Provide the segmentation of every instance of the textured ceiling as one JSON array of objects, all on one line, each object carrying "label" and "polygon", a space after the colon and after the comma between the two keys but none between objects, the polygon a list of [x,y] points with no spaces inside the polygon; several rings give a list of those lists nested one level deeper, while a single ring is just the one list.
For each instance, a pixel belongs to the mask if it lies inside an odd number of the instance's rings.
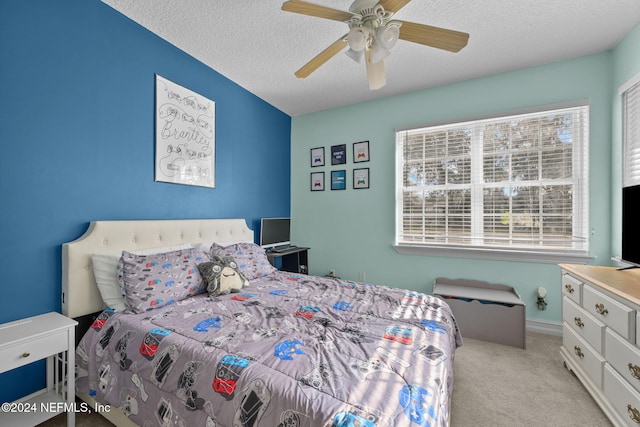
[{"label": "textured ceiling", "polygon": [[[640,0],[487,0],[483,1],[459,0],[413,0],[394,16],[398,19],[470,33],[469,44],[456,54],[400,40],[386,60],[387,85],[376,91],[369,91],[364,63],[355,62],[341,52],[304,80],[296,78],[293,73],[349,30],[345,23],[281,11],[282,0],[102,0],[107,4],[287,114],[293,116],[470,79],[600,52],[614,47],[640,20]],[[339,10],[348,10],[351,0],[311,0],[316,3]]]}]

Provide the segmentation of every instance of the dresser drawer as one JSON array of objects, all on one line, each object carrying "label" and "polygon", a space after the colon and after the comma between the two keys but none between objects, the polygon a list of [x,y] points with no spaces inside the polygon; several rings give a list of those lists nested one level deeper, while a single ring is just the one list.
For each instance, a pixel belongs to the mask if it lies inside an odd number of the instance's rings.
[{"label": "dresser drawer", "polygon": [[624,379],[640,393],[640,349],[639,349],[625,341],[619,336],[610,330],[606,331],[606,352],[605,356],[607,360]]},{"label": "dresser drawer", "polygon": [[602,389],[602,374],[605,361],[601,355],[599,354],[584,340],[565,322],[563,325],[563,345],[570,354],[572,359],[580,366],[591,379],[598,388]]},{"label": "dresser drawer", "polygon": [[573,276],[567,273],[562,273],[562,289],[563,295],[574,301],[574,302],[581,305],[582,299],[582,282]]},{"label": "dresser drawer", "polygon": [[59,331],[48,335],[31,339],[0,349],[0,371],[4,372],[30,363],[67,350],[68,346],[68,335],[66,331]]},{"label": "dresser drawer", "polygon": [[596,319],[582,308],[566,297],[563,300],[563,320],[568,324],[595,349],[598,353],[603,354],[604,350],[603,344],[604,340],[605,325]]},{"label": "dresser drawer", "polygon": [[588,286],[583,286],[583,302],[582,306],[597,319],[604,323],[616,331],[625,339],[635,344],[635,310],[618,302],[604,294]]},{"label": "dresser drawer", "polygon": [[609,401],[619,413],[628,426],[637,426],[640,422],[640,394],[630,386],[626,382],[611,366],[607,364],[604,370],[604,392]]}]

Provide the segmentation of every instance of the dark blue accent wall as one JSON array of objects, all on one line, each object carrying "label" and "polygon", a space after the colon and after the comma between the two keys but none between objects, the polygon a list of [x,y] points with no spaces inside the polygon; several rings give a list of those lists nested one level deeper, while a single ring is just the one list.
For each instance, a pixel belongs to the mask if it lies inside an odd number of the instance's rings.
[{"label": "dark blue accent wall", "polygon": [[[260,217],[288,216],[290,207],[290,117],[142,27],[98,0],[1,0],[0,5],[0,165],[0,290],[0,323],[60,309],[61,243],[80,237],[92,219],[244,218],[256,230]],[[156,73],[216,102],[216,189],[154,182],[154,77]],[[0,401],[12,400],[44,387],[44,371],[41,364],[0,375]]]}]

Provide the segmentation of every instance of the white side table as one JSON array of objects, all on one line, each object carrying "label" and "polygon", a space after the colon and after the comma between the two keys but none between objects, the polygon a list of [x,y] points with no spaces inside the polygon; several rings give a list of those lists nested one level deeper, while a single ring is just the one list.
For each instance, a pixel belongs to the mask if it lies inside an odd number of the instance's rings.
[{"label": "white side table", "polygon": [[0,414],[0,426],[35,426],[63,412],[67,412],[67,427],[75,427],[75,328],[77,322],[58,313],[52,312],[0,325],[0,374],[39,360],[46,359],[46,388],[16,401],[3,404]]}]

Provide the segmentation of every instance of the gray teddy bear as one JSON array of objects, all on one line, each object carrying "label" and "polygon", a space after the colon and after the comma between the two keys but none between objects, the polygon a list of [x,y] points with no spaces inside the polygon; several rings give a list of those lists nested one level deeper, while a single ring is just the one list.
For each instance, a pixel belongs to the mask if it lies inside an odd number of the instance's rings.
[{"label": "gray teddy bear", "polygon": [[207,284],[207,290],[210,296],[214,297],[220,295],[224,295],[229,293],[240,292],[241,288],[246,287],[249,283],[239,268],[233,257],[227,256],[223,258],[216,255],[212,261],[199,264],[198,269]]}]

